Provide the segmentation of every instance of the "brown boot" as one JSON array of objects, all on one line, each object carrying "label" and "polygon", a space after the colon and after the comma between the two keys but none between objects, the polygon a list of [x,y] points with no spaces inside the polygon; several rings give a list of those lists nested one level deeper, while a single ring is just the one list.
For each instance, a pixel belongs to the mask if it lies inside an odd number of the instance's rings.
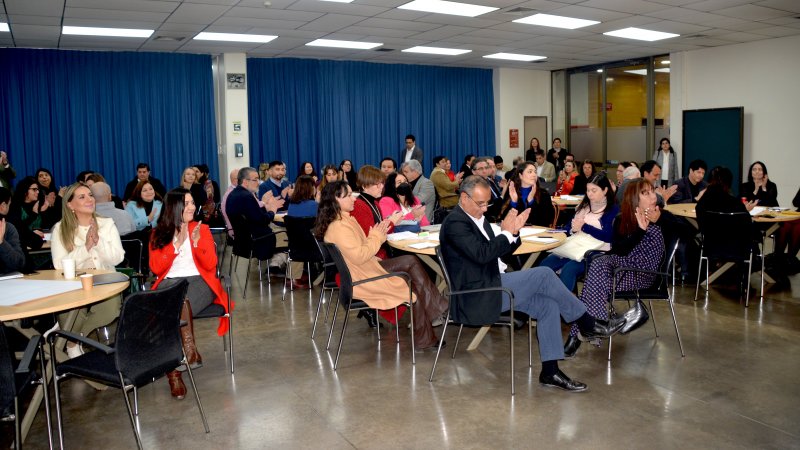
[{"label": "brown boot", "polygon": [[180,372],[176,370],[167,373],[167,376],[172,396],[181,401],[185,396],[187,391]]},{"label": "brown boot", "polygon": [[[184,301],[180,319],[182,321],[187,323],[183,326],[180,329],[183,347],[187,360],[188,364],[190,364],[192,369],[202,367],[202,358],[197,350],[194,338],[192,313],[190,304],[188,299]],[[186,370],[185,366],[180,366],[178,370],[182,371]]]}]

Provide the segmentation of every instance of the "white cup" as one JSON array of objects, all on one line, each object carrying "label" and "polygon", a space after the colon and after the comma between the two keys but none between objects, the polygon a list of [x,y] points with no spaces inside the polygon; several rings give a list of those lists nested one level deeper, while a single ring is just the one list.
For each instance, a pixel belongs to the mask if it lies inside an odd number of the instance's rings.
[{"label": "white cup", "polygon": [[67,279],[74,279],[76,272],[76,267],[75,260],[70,258],[66,258],[61,260],[64,277]]}]

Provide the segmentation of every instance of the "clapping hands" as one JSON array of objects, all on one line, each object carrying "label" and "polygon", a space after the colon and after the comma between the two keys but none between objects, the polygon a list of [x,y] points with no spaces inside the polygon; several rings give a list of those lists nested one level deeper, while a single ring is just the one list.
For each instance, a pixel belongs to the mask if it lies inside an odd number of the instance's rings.
[{"label": "clapping hands", "polygon": [[521,228],[525,226],[526,222],[531,211],[530,209],[526,209],[524,212],[520,213],[515,209],[511,209],[501,223],[500,227],[502,231],[509,231],[513,235],[518,235]]}]

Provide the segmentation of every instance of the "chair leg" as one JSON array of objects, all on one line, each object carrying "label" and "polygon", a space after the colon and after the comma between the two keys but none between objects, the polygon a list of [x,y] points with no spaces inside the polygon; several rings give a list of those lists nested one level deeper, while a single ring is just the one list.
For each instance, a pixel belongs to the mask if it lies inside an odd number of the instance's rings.
[{"label": "chair leg", "polygon": [[[395,317],[395,321],[396,327],[395,325],[396,333],[396,343],[400,344],[398,343],[400,342],[399,335],[399,318],[398,307],[394,307]],[[377,314],[377,309],[376,312]],[[378,329],[380,328],[379,326]]]},{"label": "chair leg", "polygon": [[532,333],[533,321],[529,316],[528,323],[528,338],[529,360],[529,367],[532,367]]},{"label": "chair leg", "polygon": [[[697,301],[697,298],[699,293],[700,279],[700,275],[702,271],[702,266],[704,258],[703,257],[703,251],[701,247],[698,269],[696,288],[696,292],[695,294],[694,301]],[[706,282],[708,282],[708,278],[707,277]],[[707,285],[706,289],[707,287],[708,289],[708,283]]]},{"label": "chair leg", "polygon": [[[201,417],[204,427],[206,433],[210,432],[206,417],[203,408],[195,382],[190,364],[186,363],[187,370],[192,388]],[[186,361],[186,358],[184,354],[184,361]]]},{"label": "chair leg", "polygon": [[20,413],[19,408],[19,399],[15,394],[14,401],[14,428],[15,432],[14,447],[15,450],[21,450],[22,446],[21,442],[22,438]]},{"label": "chair leg", "polygon": [[322,305],[325,298],[325,292],[326,290],[323,286],[320,290],[318,299],[318,303],[315,315],[312,329],[311,338],[313,340],[315,336],[315,333],[319,315],[321,310]]},{"label": "chair leg", "polygon": [[659,337],[658,331],[657,329],[654,311],[653,307],[652,300],[648,301],[650,307],[650,311],[651,321],[653,325],[656,338],[657,337]]},{"label": "chair leg", "polygon": [[411,326],[411,345],[412,361],[412,365],[415,365],[416,361],[415,337],[414,328],[414,319],[413,302],[409,301],[408,306],[410,322]]},{"label": "chair leg", "polygon": [[381,340],[379,315],[378,314],[378,310],[376,309],[374,309],[376,320],[376,321],[378,325],[376,328],[376,333],[377,339],[380,343]]},{"label": "chair leg", "polygon": [[611,361],[612,347],[612,341],[613,337],[609,337],[608,344],[608,361]]},{"label": "chair leg", "polygon": [[334,311],[329,332],[329,334],[326,346],[326,350],[328,350],[330,346],[335,326],[336,319],[338,314],[338,310],[340,301],[339,295],[337,295],[337,299]]},{"label": "chair leg", "polygon": [[510,315],[511,320],[509,325],[510,333],[510,365],[511,387],[511,396],[515,395],[515,388],[514,351],[514,331],[515,327],[514,314],[514,304],[512,298],[511,302]]},{"label": "chair leg", "polygon": [[38,348],[40,361],[41,377],[41,385],[43,389],[43,393],[45,406],[47,428],[48,434],[48,441],[49,449],[53,450],[53,438],[52,431],[51,414],[49,396],[49,386],[46,377],[46,364],[44,348],[43,344]]},{"label": "chair leg", "polygon": [[[245,282],[242,289],[242,298],[245,299],[246,297],[246,291],[249,279],[249,272],[252,259],[248,259],[248,261],[246,271],[246,275]],[[238,264],[238,258],[237,260],[237,266]]]},{"label": "chair leg", "polygon": [[[286,272],[288,275],[288,280],[292,280],[293,280],[292,273],[291,262],[292,262],[290,254],[287,258],[287,268]],[[286,281],[284,281],[282,289],[282,301],[285,301],[286,294],[287,292],[286,285]],[[289,288],[292,292],[293,290],[293,282],[289,281],[290,286]]]},{"label": "chair leg", "polygon": [[338,304],[339,294],[338,288],[334,288],[336,289],[331,289],[331,295],[327,306],[326,307],[326,311],[324,321],[325,322],[327,323],[329,315],[330,309],[332,306],[334,293],[336,294],[337,302]]},{"label": "chair leg", "polygon": [[436,355],[432,366],[431,371],[429,378],[429,382],[432,382],[434,377],[435,371],[438,361],[444,340],[445,335],[449,321],[450,316],[449,315],[450,311],[448,309],[448,313],[446,318],[444,324]]},{"label": "chair leg", "polygon": [[682,357],[685,357],[685,353],[682,344],[682,342],[678,327],[676,316],[674,309],[674,302],[672,296],[668,301],[674,324],[677,338],[679,343],[679,347],[681,352]]},{"label": "chair leg", "polygon": [[143,449],[141,438],[137,424],[131,404],[128,395],[128,391],[125,387],[125,383],[121,373],[118,373],[119,378],[122,388],[121,390],[124,398],[129,417],[135,437],[138,449],[141,450]]},{"label": "chair leg", "polygon": [[459,326],[459,330],[457,336],[457,338],[455,344],[453,348],[453,352],[451,358],[452,359],[454,359],[456,354],[456,350],[457,350],[460,339],[463,329],[463,324]]},{"label": "chair leg", "polygon": [[748,268],[746,280],[746,288],[745,307],[749,307],[749,302],[750,282],[750,278],[752,271],[752,262],[753,256],[751,251],[751,253],[748,262]]},{"label": "chair leg", "polygon": [[334,372],[338,367],[338,363],[341,351],[343,346],[343,342],[345,334],[349,316],[350,310],[348,306],[343,321],[342,329],[340,337],[339,344],[337,351],[337,353],[334,364]]},{"label": "chair leg", "polygon": [[64,448],[63,431],[63,424],[60,397],[59,381],[56,370],[56,353],[55,342],[50,342],[50,355],[52,375],[53,376],[54,392],[56,407],[56,415],[58,434],[59,446],[60,450]]}]

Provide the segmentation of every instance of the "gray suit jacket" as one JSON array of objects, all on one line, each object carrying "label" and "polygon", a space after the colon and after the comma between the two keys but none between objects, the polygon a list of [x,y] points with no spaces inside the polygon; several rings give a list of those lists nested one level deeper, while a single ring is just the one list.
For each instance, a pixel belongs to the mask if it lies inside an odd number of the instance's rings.
[{"label": "gray suit jacket", "polygon": [[420,175],[415,184],[412,192],[421,202],[425,203],[425,214],[429,221],[433,222],[433,215],[435,204],[435,188],[431,180],[421,175]]},{"label": "gray suit jacket", "polygon": [[[423,150],[418,146],[416,144],[412,152],[411,159],[416,160],[422,165],[423,163]],[[405,162],[406,148],[401,149],[398,161],[398,165],[402,165],[403,162]],[[423,168],[424,170],[424,165]]]}]

